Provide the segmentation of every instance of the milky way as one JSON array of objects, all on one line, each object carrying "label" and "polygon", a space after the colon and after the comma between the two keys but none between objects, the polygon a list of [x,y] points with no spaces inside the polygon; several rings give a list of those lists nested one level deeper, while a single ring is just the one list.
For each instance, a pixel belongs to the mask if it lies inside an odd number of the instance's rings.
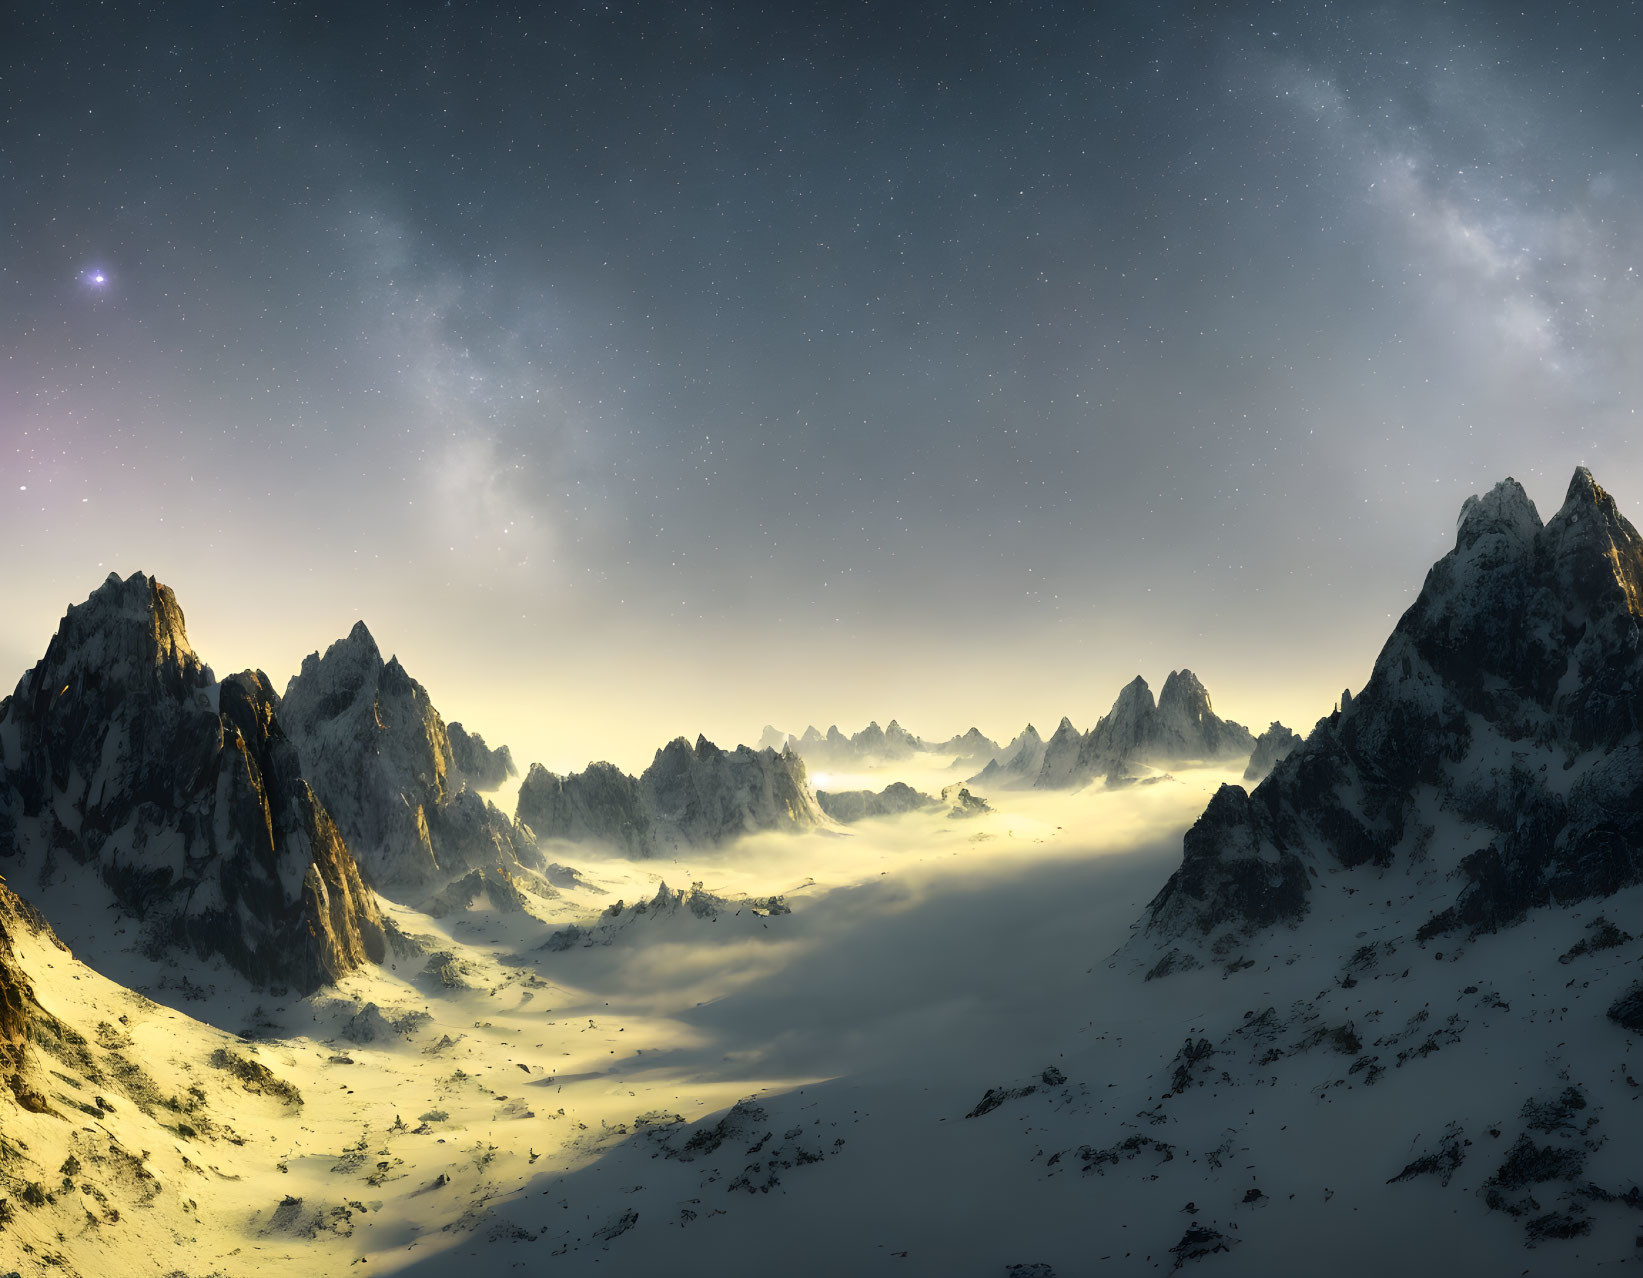
[{"label": "milky way", "polygon": [[40,653],[61,611],[113,570],[152,572],[178,589],[200,648],[221,667],[261,665],[278,681],[362,616],[450,712],[561,766],[609,753],[630,762],[675,731],[751,740],[761,725],[898,718],[925,735],[1096,717],[1129,676],[1192,666],[1233,716],[1307,723],[1367,670],[1376,645],[1449,537],[1463,497],[1510,472],[1547,508],[1579,462],[1634,504],[1643,494],[1643,452],[1636,441],[1640,166],[1637,18],[1600,5],[1510,15],[1491,5],[1288,6],[817,5],[780,17],[751,5],[257,7],[141,16],[123,6],[21,4],[0,17],[0,296],[0,536],[12,551],[0,643],[5,685]]}]

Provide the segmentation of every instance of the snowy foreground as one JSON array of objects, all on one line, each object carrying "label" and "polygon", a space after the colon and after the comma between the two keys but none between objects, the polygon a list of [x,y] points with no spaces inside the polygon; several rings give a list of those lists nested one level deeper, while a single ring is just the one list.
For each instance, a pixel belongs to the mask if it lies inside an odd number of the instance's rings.
[{"label": "snowy foreground", "polygon": [[[814,834],[760,836],[687,861],[601,859],[584,846],[559,849],[555,896],[525,895],[525,911],[498,911],[485,894],[438,917],[383,904],[398,939],[390,961],[302,1001],[257,993],[227,968],[130,954],[93,875],[66,876],[32,896],[77,958],[19,928],[18,957],[62,1034],[41,1036],[50,1113],[18,1112],[0,1136],[11,1195],[51,1194],[0,1230],[0,1273],[160,1274],[801,1273],[1036,1275],[1172,1271],[1221,1274],[1590,1273],[1634,1258],[1640,1115],[1633,1037],[1595,1013],[1637,976],[1637,945],[1577,950],[1599,913],[1630,930],[1643,904],[1638,888],[1444,953],[1442,942],[1392,952],[1333,904],[1273,942],[1274,960],[1147,981],[1116,953],[1180,857],[1180,836],[1228,773],[1203,771],[1133,790],[996,794],[997,812],[967,821],[919,812]],[[1579,1160],[1579,1180],[1601,1188],[1586,1237],[1527,1239],[1522,1219],[1484,1199],[1536,1191],[1499,1171],[1522,1136]],[[1417,890],[1403,871],[1365,868],[1343,902]]]}]

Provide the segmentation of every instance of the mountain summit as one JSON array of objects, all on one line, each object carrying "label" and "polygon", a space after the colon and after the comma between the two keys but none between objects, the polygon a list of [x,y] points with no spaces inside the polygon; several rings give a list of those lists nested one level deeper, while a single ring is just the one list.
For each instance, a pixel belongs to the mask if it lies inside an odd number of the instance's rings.
[{"label": "mountain summit", "polygon": [[304,779],[297,751],[284,734],[267,676],[250,670],[218,682],[189,646],[181,610],[171,589],[138,572],[123,581],[113,574],[83,604],[70,607],[42,659],[0,705],[0,851],[21,861],[47,885],[58,879],[62,858],[93,866],[117,903],[144,924],[156,944],[181,944],[202,954],[218,954],[251,979],[309,990],[385,952],[381,917],[330,817]]},{"label": "mountain summit", "polygon": [[1243,725],[1216,716],[1206,688],[1191,670],[1182,669],[1169,673],[1156,703],[1145,679],[1138,675],[1120,691],[1108,713],[1088,732],[1080,736],[1065,717],[1048,744],[1033,785],[1042,789],[1074,787],[1104,775],[1110,785],[1133,779],[1137,769],[1144,766],[1249,759],[1256,740]]},{"label": "mountain summit", "polygon": [[[315,785],[375,886],[386,894],[414,894],[476,868],[511,869],[538,862],[533,849],[508,818],[468,786],[446,725],[424,689],[394,657],[385,661],[363,620],[323,653],[310,653],[287,685],[280,712]],[[493,755],[479,738],[458,732],[463,754],[481,760],[484,783],[492,780],[499,765],[511,766],[511,756]]]},{"label": "mountain summit", "polygon": [[1393,629],[1362,692],[1326,719],[1252,792],[1224,786],[1186,837],[1183,863],[1147,909],[1146,943],[1225,953],[1254,933],[1303,919],[1321,894],[1357,889],[1338,872],[1402,870],[1414,883],[1406,901],[1422,939],[1452,934],[1458,939],[1512,925],[1536,907],[1606,896],[1643,878],[1643,540],[1585,468],[1579,468],[1557,513],[1545,525],[1521,485],[1509,478],[1463,504],[1454,548],[1432,567],[1419,596]]}]

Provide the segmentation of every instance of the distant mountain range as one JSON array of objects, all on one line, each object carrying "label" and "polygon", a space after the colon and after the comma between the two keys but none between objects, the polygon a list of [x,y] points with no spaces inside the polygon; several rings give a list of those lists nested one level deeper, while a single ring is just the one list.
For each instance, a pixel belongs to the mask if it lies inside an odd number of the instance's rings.
[{"label": "distant mountain range", "polygon": [[846,736],[833,724],[822,734],[812,725],[797,737],[766,724],[759,741],[760,747],[777,750],[790,749],[799,754],[812,766],[835,769],[878,766],[888,763],[909,760],[919,753],[946,756],[954,767],[974,766],[997,755],[1001,747],[974,727],[943,741],[927,741],[912,734],[893,719],[882,729],[875,720],[854,735]]},{"label": "distant mountain range", "polygon": [[520,786],[516,816],[537,838],[598,841],[633,856],[651,856],[692,847],[709,847],[748,833],[766,830],[797,830],[830,823],[809,785],[803,760],[791,750],[753,749],[742,745],[729,752],[699,736],[694,747],[682,736],[658,750],[651,765],[636,778],[607,763],[594,763],[582,772],[559,776],[534,763]]}]

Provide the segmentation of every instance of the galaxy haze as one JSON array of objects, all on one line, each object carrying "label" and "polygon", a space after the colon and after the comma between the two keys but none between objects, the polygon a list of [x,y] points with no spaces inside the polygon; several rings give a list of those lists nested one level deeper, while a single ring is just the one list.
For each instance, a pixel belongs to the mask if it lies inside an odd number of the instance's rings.
[{"label": "galaxy haze", "polygon": [[1124,680],[1190,665],[1232,718],[1306,726],[1367,674],[1379,641],[1446,547],[1463,498],[1512,473],[1549,514],[1576,463],[1622,494],[1643,488],[1636,431],[1643,185],[1639,17],[1631,5],[1098,5],[592,5],[103,6],[22,2],[0,10],[0,535],[8,555],[0,650],[5,687],[40,655],[62,612],[111,572],[150,572],[177,590],[196,647],[220,672],[257,665],[277,684],[362,616],[447,714],[559,769],[605,756],[631,767],[675,733],[753,741],[761,726],[899,721],[925,736],[1096,721]]}]

